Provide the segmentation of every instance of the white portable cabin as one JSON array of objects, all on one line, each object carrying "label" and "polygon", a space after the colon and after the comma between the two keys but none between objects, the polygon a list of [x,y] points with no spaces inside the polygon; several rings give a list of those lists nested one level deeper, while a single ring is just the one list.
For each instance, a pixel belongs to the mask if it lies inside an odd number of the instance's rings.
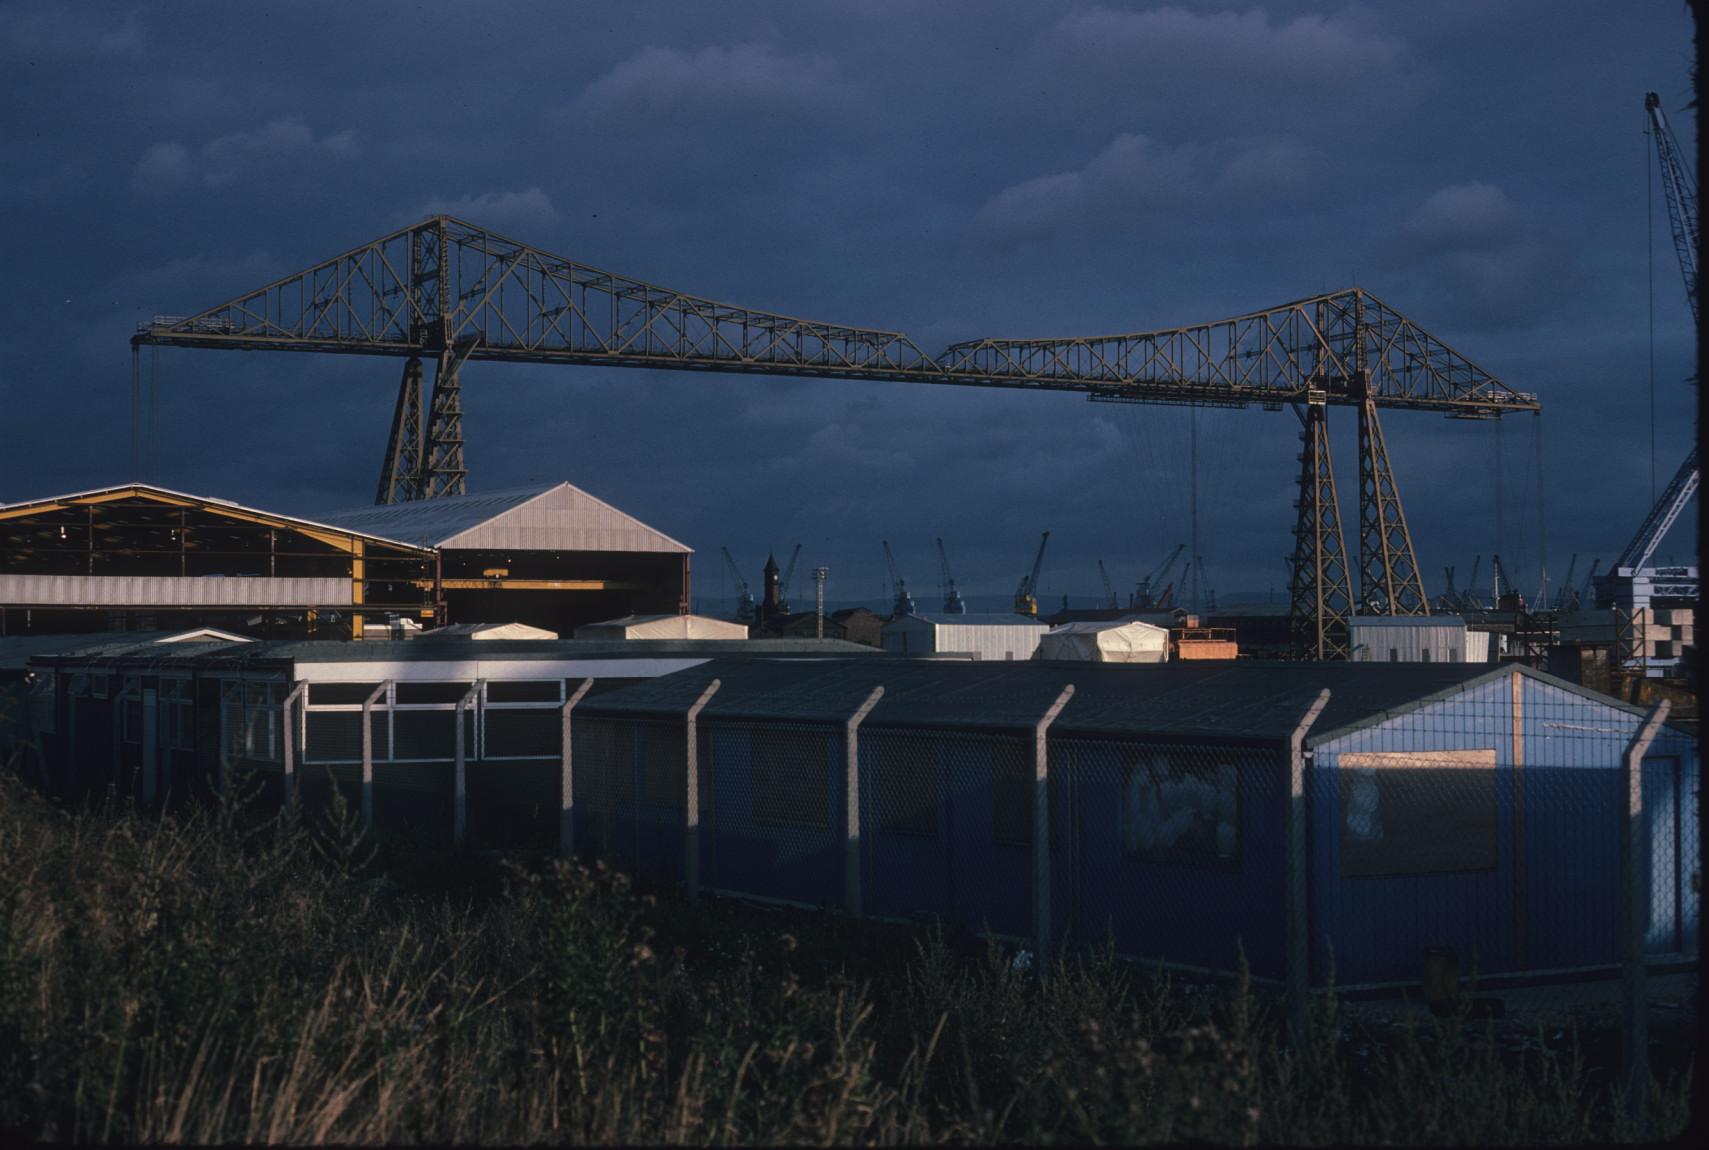
[{"label": "white portable cabin", "polygon": [[1353,616],[1349,622],[1349,638],[1353,662],[1407,662],[1486,663],[1490,661],[1489,633],[1470,631],[1462,617],[1451,615],[1424,616]]},{"label": "white portable cabin", "polygon": [[888,652],[905,655],[951,655],[969,657],[976,661],[1028,660],[1034,657],[1041,637],[1049,630],[1048,626],[1032,618],[1015,614],[992,613],[980,614],[918,614],[899,617],[886,624],[881,631],[881,648]]}]

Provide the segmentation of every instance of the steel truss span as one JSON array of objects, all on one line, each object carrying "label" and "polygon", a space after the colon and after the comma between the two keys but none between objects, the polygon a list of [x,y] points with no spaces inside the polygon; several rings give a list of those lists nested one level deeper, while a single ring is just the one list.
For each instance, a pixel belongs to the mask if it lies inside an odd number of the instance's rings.
[{"label": "steel truss span", "polygon": [[[132,345],[390,355],[406,361],[377,492],[378,503],[463,494],[465,487],[459,369],[470,360],[583,364],[1079,392],[1099,401],[1296,409],[1306,424],[1294,566],[1293,611],[1302,654],[1347,658],[1345,626],[1353,608],[1384,614],[1424,614],[1428,609],[1377,416],[1379,407],[1426,410],[1472,420],[1541,410],[1536,396],[1513,389],[1362,288],[1350,288],[1207,324],[1125,334],[1045,340],[983,339],[960,342],[931,357],[903,333],[823,323],[712,301],[594,268],[448,216],[434,216],[189,317],[159,317],[138,327]],[[1359,589],[1351,588],[1323,416],[1328,405],[1357,408],[1360,434]],[[431,398],[424,396],[423,360],[433,365]]]},{"label": "steel truss span", "polygon": [[[1150,332],[1057,340],[984,339],[955,344],[934,359],[903,333],[815,322],[692,296],[578,263],[451,217],[438,215],[189,317],[161,317],[140,326],[132,342],[167,346],[419,356],[466,345],[469,360],[573,363],[1079,391],[1103,398],[1213,405],[1306,402],[1320,394],[1331,404],[1358,405],[1367,391],[1378,406],[1416,408],[1478,417],[1539,408],[1535,397],[1512,389],[1361,288],[1347,289],[1208,324]],[[1368,382],[1357,382],[1362,361]]]}]

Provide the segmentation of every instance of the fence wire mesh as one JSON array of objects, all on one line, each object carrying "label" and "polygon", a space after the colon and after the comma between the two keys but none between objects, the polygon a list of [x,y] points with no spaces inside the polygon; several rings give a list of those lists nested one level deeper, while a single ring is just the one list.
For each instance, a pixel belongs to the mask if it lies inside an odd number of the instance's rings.
[{"label": "fence wire mesh", "polygon": [[[1298,805],[1290,798],[1292,759],[1286,737],[1092,733],[1063,720],[1049,731],[1040,764],[1033,729],[860,725],[851,751],[846,722],[697,720],[692,803],[686,716],[576,716],[572,727],[573,833],[579,853],[651,879],[898,919],[936,920],[1037,945],[1045,921],[1051,944],[1113,942],[1118,953],[1193,969],[1232,971],[1243,961],[1258,979],[1284,981],[1295,936],[1310,986],[1424,998],[1504,997],[1510,1009],[1570,1016],[1618,1007],[1630,939],[1642,947],[1653,999],[1693,1013],[1701,882],[1700,771],[1694,736],[1664,726],[1632,779],[1624,764],[1643,717],[1602,697],[1515,673],[1306,737]],[[311,802],[336,780],[360,804],[363,701],[373,698],[369,729],[377,822],[400,812],[447,833],[460,700],[471,845],[551,847],[558,839],[565,683],[471,682],[310,683],[294,716],[296,774]],[[276,772],[285,755],[284,681],[233,679],[204,694],[188,679],[87,671],[39,677],[27,695],[32,729],[51,742],[67,781],[137,793],[147,763],[163,788],[211,754]],[[1034,849],[1042,776],[1048,846]]]},{"label": "fence wire mesh", "polygon": [[702,882],[709,887],[818,906],[840,904],[843,898],[844,788],[844,738],[840,725],[723,723],[701,724],[700,850]]},{"label": "fence wire mesh", "polygon": [[1051,777],[1061,808],[1054,821],[1053,888],[1059,937],[1083,944],[1110,939],[1120,953],[1190,967],[1232,971],[1243,957],[1256,977],[1281,979],[1284,965],[1286,756],[1284,747],[1062,737],[1049,741]]}]

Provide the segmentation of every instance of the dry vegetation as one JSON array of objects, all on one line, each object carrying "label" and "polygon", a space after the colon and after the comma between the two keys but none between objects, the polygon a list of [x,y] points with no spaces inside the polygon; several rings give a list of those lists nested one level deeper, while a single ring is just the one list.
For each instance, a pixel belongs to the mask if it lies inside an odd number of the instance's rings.
[{"label": "dry vegetation", "polygon": [[147,818],[122,809],[67,814],[3,774],[0,781],[0,1130],[52,1141],[345,1143],[1109,1141],[1524,1143],[1660,1137],[1684,1125],[1689,1088],[1681,1075],[1657,1085],[1636,1121],[1571,1046],[1512,1055],[1468,1019],[1426,1023],[1355,1058],[1348,1024],[1330,1003],[1301,1050],[1280,1042],[1272,1009],[1246,987],[1186,988],[1096,953],[1066,958],[1041,986],[992,945],[956,946],[933,933],[649,897],[618,874],[545,860],[448,859],[370,845],[338,811],[309,828],[235,802],[188,817]]}]

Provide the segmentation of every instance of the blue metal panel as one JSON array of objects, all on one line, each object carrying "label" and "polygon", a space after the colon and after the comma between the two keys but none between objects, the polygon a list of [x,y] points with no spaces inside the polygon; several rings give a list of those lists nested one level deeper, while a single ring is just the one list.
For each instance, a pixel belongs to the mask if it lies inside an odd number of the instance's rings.
[{"label": "blue metal panel", "polygon": [[[1331,977],[1340,984],[1417,979],[1425,946],[1454,947],[1463,972],[1493,973],[1513,969],[1516,962],[1512,899],[1514,885],[1511,691],[1505,677],[1320,745],[1314,751],[1309,788],[1311,831],[1311,968],[1314,985]],[[1349,752],[1486,751],[1496,750],[1496,865],[1491,869],[1345,878],[1342,872],[1341,835],[1340,756]]]},{"label": "blue metal panel", "polygon": [[[1515,771],[1512,676],[1497,680],[1318,746],[1310,784],[1312,829],[1312,961],[1314,982],[1323,982],[1333,964],[1335,979],[1343,984],[1417,979],[1425,946],[1453,946],[1463,972],[1496,973],[1557,970],[1619,963],[1621,956],[1621,844],[1625,802],[1622,757],[1642,718],[1627,710],[1520,674],[1521,764]],[[1343,875],[1340,757],[1354,751],[1429,752],[1493,748],[1496,755],[1496,854],[1493,866],[1475,870],[1359,877]],[[1697,770],[1693,741],[1669,730],[1658,739],[1645,763],[1643,849],[1651,859],[1651,953],[1694,948],[1699,898],[1690,885]]]},{"label": "blue metal panel", "polygon": [[703,794],[710,800],[702,803],[702,882],[714,888],[817,905],[837,905],[842,900],[843,782],[840,739],[825,739],[825,756],[817,763],[827,792],[824,819],[788,823],[757,818],[754,812],[753,729],[746,726],[711,726],[706,728],[708,753],[701,766]]},{"label": "blue metal panel", "polygon": [[[1014,735],[987,735],[964,732],[901,732],[873,730],[862,732],[861,749],[864,898],[867,912],[880,916],[942,921],[980,932],[1026,937],[1032,933],[1032,846],[997,840],[993,754],[1000,745],[1018,757],[1024,740]],[[885,778],[885,770],[929,773],[935,782],[931,831],[901,829],[883,822],[883,796],[900,788],[899,780]]]},{"label": "blue metal panel", "polygon": [[648,760],[648,740],[657,739],[667,741],[667,752],[682,755],[681,736],[671,740],[662,726],[657,724],[638,724],[634,744],[632,774],[635,812],[633,838],[635,874],[667,882],[681,882],[684,878],[685,810],[681,807],[650,802],[643,781],[644,766]]},{"label": "blue metal panel", "polygon": [[1073,888],[1066,898],[1057,887],[1057,916],[1078,943],[1095,943],[1111,937],[1120,953],[1161,961],[1222,970],[1235,970],[1243,953],[1254,976],[1277,978],[1282,976],[1285,941],[1285,764],[1283,753],[1244,746],[1197,745],[1190,754],[1204,762],[1233,764],[1238,772],[1238,854],[1227,868],[1154,861],[1129,855],[1124,847],[1124,746],[1117,743],[1063,739],[1052,741],[1052,769],[1072,776],[1072,811],[1077,824],[1075,859],[1055,863],[1063,873],[1072,869]]}]

